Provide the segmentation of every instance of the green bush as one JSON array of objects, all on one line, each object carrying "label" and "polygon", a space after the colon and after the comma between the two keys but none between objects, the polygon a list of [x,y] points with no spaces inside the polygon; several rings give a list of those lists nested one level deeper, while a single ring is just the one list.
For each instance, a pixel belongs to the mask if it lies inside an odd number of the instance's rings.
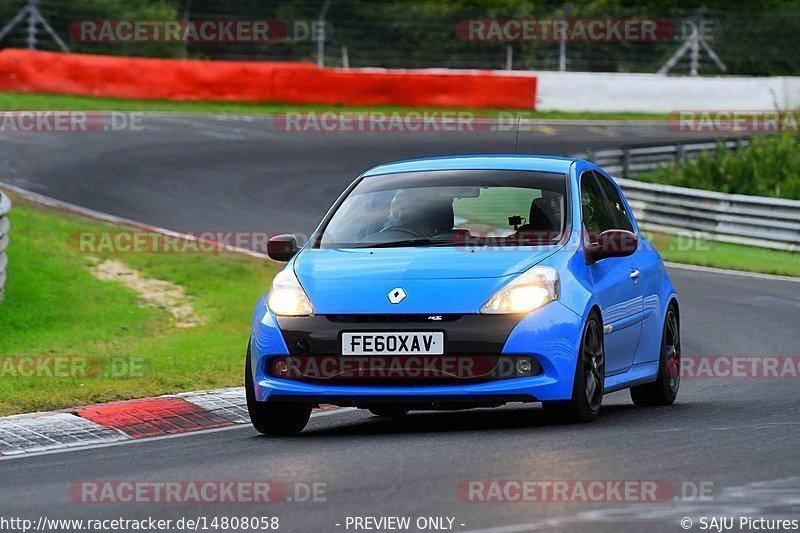
[{"label": "green bush", "polygon": [[637,176],[638,180],[658,183],[738,194],[800,199],[800,136],[789,132],[773,136],[755,137],[749,145],[730,153],[721,143],[714,152],[702,154],[694,161],[688,161],[680,167],[668,167],[659,169]]}]

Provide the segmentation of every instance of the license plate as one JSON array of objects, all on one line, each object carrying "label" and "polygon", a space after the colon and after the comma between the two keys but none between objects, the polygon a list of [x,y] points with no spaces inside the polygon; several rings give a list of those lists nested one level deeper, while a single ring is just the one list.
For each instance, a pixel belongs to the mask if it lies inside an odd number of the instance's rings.
[{"label": "license plate", "polygon": [[444,351],[444,332],[344,332],[342,336],[342,355],[442,355]]}]

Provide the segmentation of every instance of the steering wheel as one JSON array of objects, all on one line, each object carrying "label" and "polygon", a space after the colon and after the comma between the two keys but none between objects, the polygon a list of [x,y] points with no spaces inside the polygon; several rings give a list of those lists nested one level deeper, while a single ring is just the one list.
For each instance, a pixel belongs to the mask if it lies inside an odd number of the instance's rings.
[{"label": "steering wheel", "polygon": [[381,234],[387,232],[396,232],[405,234],[413,238],[418,239],[423,239],[426,237],[418,232],[412,229],[404,227],[396,226],[389,226],[391,227],[384,228],[377,233]]}]

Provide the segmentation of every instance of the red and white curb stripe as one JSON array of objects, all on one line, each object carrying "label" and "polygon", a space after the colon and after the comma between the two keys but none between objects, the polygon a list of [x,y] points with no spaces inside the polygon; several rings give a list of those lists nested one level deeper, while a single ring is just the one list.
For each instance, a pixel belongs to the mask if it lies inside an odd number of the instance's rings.
[{"label": "red and white curb stripe", "polygon": [[93,445],[110,443],[126,439],[124,435],[69,413],[47,412],[11,416],[0,419],[0,456],[8,456]]},{"label": "red and white curb stripe", "polygon": [[[244,388],[233,388],[194,392],[94,405],[67,411],[33,413],[0,418],[0,457],[23,455],[167,436],[229,427],[237,425],[249,424]],[[325,405],[314,410],[317,415],[323,411],[343,410],[334,406]]]}]

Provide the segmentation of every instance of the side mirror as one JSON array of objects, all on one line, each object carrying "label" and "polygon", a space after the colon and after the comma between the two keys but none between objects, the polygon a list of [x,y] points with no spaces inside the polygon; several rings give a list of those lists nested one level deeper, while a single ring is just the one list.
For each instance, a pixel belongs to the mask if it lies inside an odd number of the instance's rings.
[{"label": "side mirror", "polygon": [[613,257],[624,257],[632,255],[638,249],[638,237],[630,231],[617,229],[611,229],[603,232],[598,235],[595,242],[588,243],[585,248],[585,255],[587,264],[593,264],[603,259]]},{"label": "side mirror", "polygon": [[267,246],[268,257],[276,261],[285,262],[290,260],[299,250],[296,237],[294,234],[282,234],[271,237],[268,241]]}]

